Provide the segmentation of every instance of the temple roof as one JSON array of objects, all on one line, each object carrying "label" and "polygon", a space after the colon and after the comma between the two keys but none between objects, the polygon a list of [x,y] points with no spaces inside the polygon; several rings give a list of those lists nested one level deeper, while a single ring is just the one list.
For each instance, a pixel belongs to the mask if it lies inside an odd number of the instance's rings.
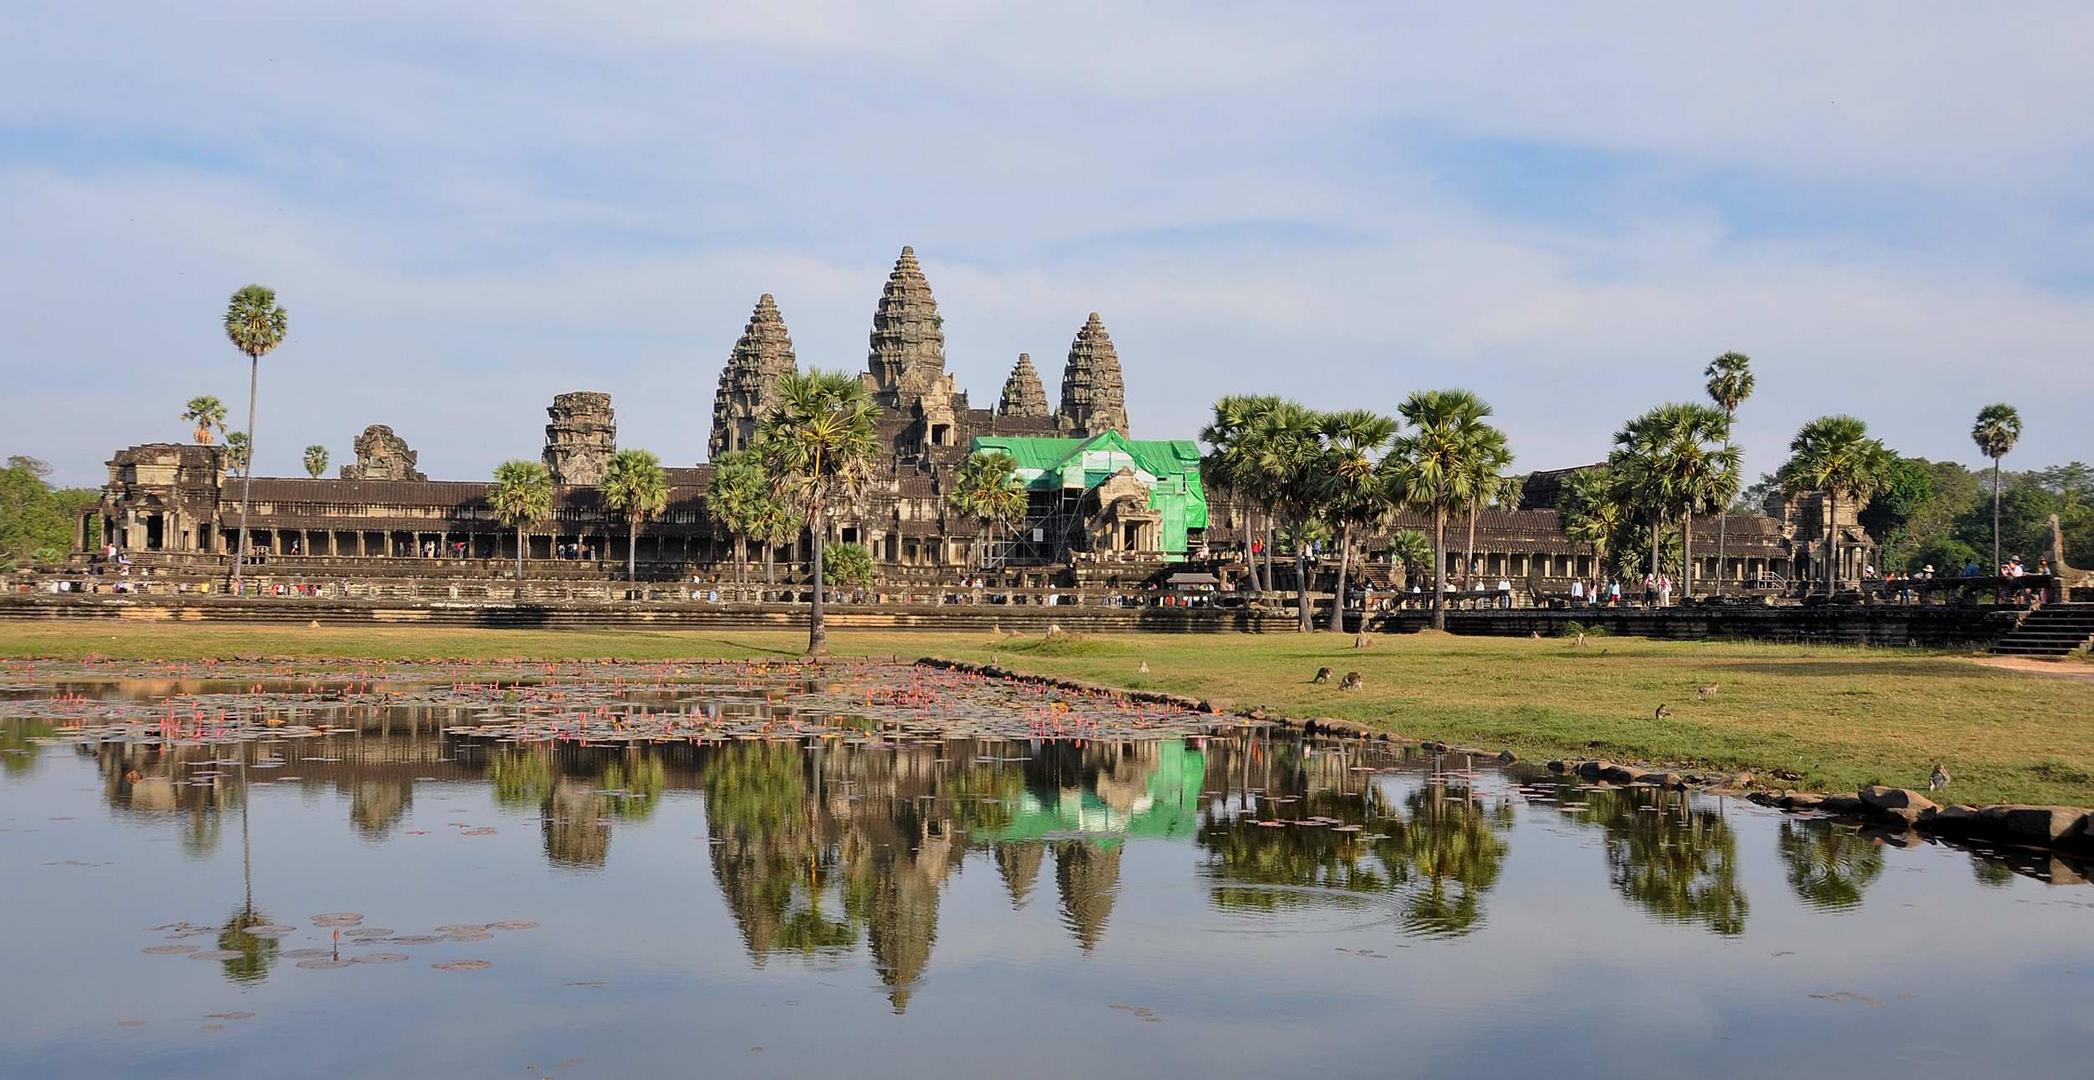
[{"label": "temple roof", "polygon": [[1028,353],[1021,352],[1003,388],[997,411],[1001,416],[1048,417],[1050,412],[1042,381]]},{"label": "temple roof", "polygon": [[891,271],[875,313],[867,363],[877,402],[885,408],[903,407],[935,389],[945,372],[944,336],[936,302],[912,248],[905,246]]},{"label": "temple roof", "polygon": [[1072,342],[1064,368],[1059,411],[1065,430],[1085,436],[1110,428],[1126,434],[1128,428],[1121,366],[1115,347],[1097,312],[1092,312]]}]

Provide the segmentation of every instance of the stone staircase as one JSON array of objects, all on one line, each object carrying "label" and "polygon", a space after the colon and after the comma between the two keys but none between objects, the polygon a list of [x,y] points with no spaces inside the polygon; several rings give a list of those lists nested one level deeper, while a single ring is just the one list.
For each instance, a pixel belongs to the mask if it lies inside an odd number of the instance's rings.
[{"label": "stone staircase", "polygon": [[2094,603],[2063,603],[2046,605],[2027,614],[2017,627],[1996,641],[1990,650],[1995,654],[2041,657],[2061,657],[2094,643]]}]

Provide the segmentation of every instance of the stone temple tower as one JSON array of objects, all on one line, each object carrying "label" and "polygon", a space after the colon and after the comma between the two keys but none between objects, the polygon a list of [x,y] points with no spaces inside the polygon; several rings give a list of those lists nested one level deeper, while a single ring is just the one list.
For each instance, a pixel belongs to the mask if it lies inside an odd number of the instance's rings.
[{"label": "stone temple tower", "polygon": [[1043,418],[1050,415],[1043,384],[1029,354],[1021,353],[1003,388],[997,411],[1000,416]]},{"label": "stone temple tower", "polygon": [[954,391],[945,371],[944,336],[936,302],[912,248],[905,245],[892,270],[875,313],[869,352],[869,377],[876,405],[893,412],[910,413],[925,397],[948,396]]},{"label": "stone temple tower", "polygon": [[762,294],[740,339],[735,345],[722,372],[716,394],[708,455],[714,461],[726,453],[746,449],[751,445],[763,413],[773,404],[779,379],[798,370],[790,335],[771,294]]},{"label": "stone temple tower", "polygon": [[616,449],[616,426],[610,395],[598,392],[576,391],[558,394],[547,411],[551,422],[547,424],[543,460],[556,484],[589,485],[600,482]]},{"label": "stone temple tower", "polygon": [[1064,370],[1057,421],[1059,430],[1068,437],[1090,437],[1108,429],[1129,435],[1121,367],[1114,345],[1097,312],[1092,312],[1072,343]]}]

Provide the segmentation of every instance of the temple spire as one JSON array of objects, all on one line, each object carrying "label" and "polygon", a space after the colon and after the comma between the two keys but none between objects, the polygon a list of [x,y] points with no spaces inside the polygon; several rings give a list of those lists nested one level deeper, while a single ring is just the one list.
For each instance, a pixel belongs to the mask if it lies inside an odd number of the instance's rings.
[{"label": "temple spire", "polygon": [[771,293],[761,295],[720,376],[714,408],[713,425],[708,448],[712,460],[728,452],[748,448],[764,410],[772,404],[780,377],[797,371],[797,363],[789,333]]},{"label": "temple spire", "polygon": [[1042,381],[1028,353],[1021,353],[1004,386],[997,411],[1000,416],[1039,418],[1049,417],[1050,412]]},{"label": "temple spire", "polygon": [[1097,312],[1092,312],[1072,342],[1063,375],[1058,421],[1059,429],[1073,437],[1088,437],[1106,430],[1115,430],[1124,435],[1129,434],[1120,362],[1113,343]]},{"label": "temple spire", "polygon": [[935,299],[911,246],[904,246],[891,272],[875,313],[870,340],[868,372],[876,404],[886,409],[909,410],[927,395],[938,391],[945,380],[944,334]]}]

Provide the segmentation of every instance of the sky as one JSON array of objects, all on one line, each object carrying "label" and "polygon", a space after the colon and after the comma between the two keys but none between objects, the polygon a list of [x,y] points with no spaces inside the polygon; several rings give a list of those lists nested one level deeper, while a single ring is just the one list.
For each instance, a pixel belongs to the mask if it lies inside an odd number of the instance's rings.
[{"label": "sky", "polygon": [[314,442],[344,462],[365,425],[390,423],[435,478],[480,479],[505,458],[537,456],[550,398],[576,388],[612,393],[622,442],[683,465],[703,460],[717,375],[760,293],[774,293],[804,367],[864,370],[872,313],[897,252],[913,244],[941,306],[951,371],[978,406],[993,403],[1018,352],[1030,352],[1054,396],[1071,338],[1095,309],[1117,341],[1135,436],[1191,438],[1222,393],[1280,392],[1314,407],[1393,409],[1413,389],[1467,386],[1493,404],[1524,471],[1596,461],[1623,420],[1659,402],[1700,399],[1706,361],[1727,349],[1751,354],[1759,388],[1737,419],[1749,475],[1774,469],[1801,422],[1851,412],[1903,454],[1978,462],[1967,432],[1979,406],[2007,400],[2027,421],[2011,467],[2094,459],[2094,63],[2094,5],[2069,3],[1433,4],[558,3],[554,1],[22,4],[0,42],[0,368],[12,407],[0,453],[43,457],[64,484],[98,484],[115,448],[187,437],[183,402],[210,392],[244,414],[246,362],[221,332],[225,298],[249,281],[273,286],[290,315],[289,340],[262,362],[258,472],[291,475]]}]

